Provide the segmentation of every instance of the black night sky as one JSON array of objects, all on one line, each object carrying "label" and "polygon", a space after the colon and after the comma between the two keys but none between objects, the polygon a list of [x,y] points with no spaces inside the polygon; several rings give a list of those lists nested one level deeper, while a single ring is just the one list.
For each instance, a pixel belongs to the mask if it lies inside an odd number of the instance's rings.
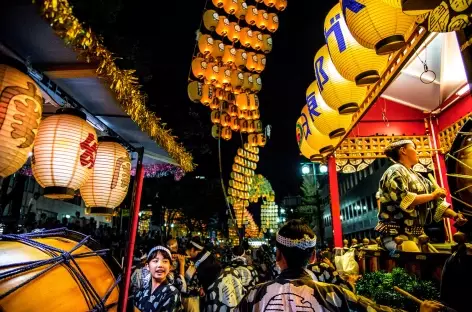
[{"label": "black night sky", "polygon": [[[187,98],[187,82],[195,40],[195,32],[199,26],[206,0],[147,1],[143,0],[73,0],[75,15],[96,33],[102,36],[108,49],[121,58],[118,62],[120,67],[136,69],[144,90],[149,96],[149,107],[157,113],[184,145],[193,155],[198,167],[194,174],[212,177],[219,177],[218,154],[218,141],[211,137],[210,110],[202,105],[193,103]],[[295,137],[295,123],[305,102],[305,90],[314,78],[312,61],[315,53],[324,44],[323,29],[324,18],[336,1],[291,0],[285,11],[279,14],[280,24],[279,30],[273,35],[274,49],[268,56],[266,70],[261,74],[263,86],[259,96],[261,103],[261,119],[265,125],[272,125],[272,136],[265,148],[261,149],[261,161],[256,172],[264,175],[270,180],[279,200],[286,195],[298,195],[300,175],[300,162],[305,160],[300,156]],[[222,142],[223,177],[227,182],[236,149],[241,143],[237,135],[231,142]],[[210,0],[207,7],[213,7]],[[249,5],[255,0],[248,0]]]}]

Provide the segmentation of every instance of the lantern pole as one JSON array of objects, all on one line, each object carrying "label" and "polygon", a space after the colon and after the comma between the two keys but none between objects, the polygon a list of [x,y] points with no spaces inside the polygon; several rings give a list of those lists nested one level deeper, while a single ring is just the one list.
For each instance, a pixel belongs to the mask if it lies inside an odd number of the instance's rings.
[{"label": "lantern pole", "polygon": [[328,170],[329,186],[331,201],[331,210],[333,233],[334,243],[334,247],[343,248],[342,237],[342,229],[340,215],[340,206],[339,191],[337,174],[336,167],[336,161],[335,156],[330,156],[328,159]]},{"label": "lantern pole", "polygon": [[128,234],[129,235],[125,251],[125,261],[123,281],[118,307],[119,311],[126,312],[128,300],[132,266],[133,262],[134,250],[138,225],[139,214],[144,174],[143,162],[144,148],[143,147],[136,149],[138,156],[135,178],[133,187],[132,204],[130,208],[130,221]]}]

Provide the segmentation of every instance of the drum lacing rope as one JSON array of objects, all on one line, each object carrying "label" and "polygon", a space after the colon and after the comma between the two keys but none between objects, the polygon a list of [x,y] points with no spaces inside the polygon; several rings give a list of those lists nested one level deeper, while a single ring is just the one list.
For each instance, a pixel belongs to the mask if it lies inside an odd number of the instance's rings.
[{"label": "drum lacing rope", "polygon": [[[80,268],[75,259],[96,256],[105,256],[109,251],[109,249],[103,249],[95,251],[74,254],[72,253],[87,243],[92,240],[90,236],[86,236],[78,232],[72,231],[65,228],[59,228],[61,229],[45,230],[39,232],[23,234],[18,234],[0,235],[0,240],[9,241],[16,241],[34,247],[51,256],[51,259],[24,262],[4,265],[0,265],[0,270],[13,267],[15,268],[0,273],[0,281],[22,273],[30,271],[43,266],[47,266],[46,268],[11,289],[0,295],[0,299],[2,299],[46,273],[58,265],[64,265],[74,279],[81,287],[82,292],[89,308],[94,312],[106,311],[111,306],[115,305],[116,303],[106,306],[105,304],[108,298],[121,279],[121,274],[108,290],[103,298],[99,296]],[[69,251],[62,250],[33,240],[35,238],[61,236],[65,236],[70,233],[83,239]]]}]

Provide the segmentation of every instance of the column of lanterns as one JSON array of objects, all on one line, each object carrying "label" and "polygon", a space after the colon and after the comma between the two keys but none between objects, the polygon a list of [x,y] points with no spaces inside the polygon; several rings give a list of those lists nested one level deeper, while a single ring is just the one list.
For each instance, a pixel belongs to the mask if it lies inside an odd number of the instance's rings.
[{"label": "column of lanterns", "polygon": [[278,208],[278,204],[277,206],[273,200],[273,199],[264,202],[261,206],[261,226],[263,230],[276,229],[277,229],[279,221]]},{"label": "column of lanterns", "polygon": [[287,0],[258,1],[253,5],[249,5],[243,0],[213,0],[213,8],[206,8],[203,14],[202,23],[203,27],[198,32],[197,44],[198,52],[193,58],[191,66],[192,78],[188,86],[188,96],[194,102],[199,102],[211,109],[212,136],[217,139],[231,140],[233,132],[249,133],[252,146],[264,146],[266,141],[263,132],[263,125],[260,119],[258,92],[262,89],[262,80],[260,76],[266,65],[266,55],[272,51],[272,35],[279,27],[278,13],[286,8]]}]

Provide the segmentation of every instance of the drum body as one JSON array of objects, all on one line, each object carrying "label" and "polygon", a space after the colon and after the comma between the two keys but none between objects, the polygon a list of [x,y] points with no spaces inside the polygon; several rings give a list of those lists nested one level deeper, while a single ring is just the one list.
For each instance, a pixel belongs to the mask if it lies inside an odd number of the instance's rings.
[{"label": "drum body", "polygon": [[[62,311],[73,312],[91,311],[99,301],[87,300],[87,292],[80,282],[86,279],[97,296],[102,299],[110,292],[104,306],[109,306],[111,310],[116,310],[119,294],[119,290],[115,283],[115,277],[110,268],[102,257],[93,253],[93,250],[84,244],[71,253],[72,261],[66,254],[39,246],[32,246],[32,241],[58,249],[69,252],[78,245],[77,241],[68,238],[55,236],[54,237],[32,238],[28,241],[6,240],[0,241],[0,275],[13,269],[27,267],[21,263],[50,259],[58,257],[59,261],[64,261],[48,270],[49,264],[44,265],[13,276],[0,279],[0,296],[41,272],[46,271],[40,276],[33,279],[13,292],[0,299],[0,311],[9,312],[46,311]],[[79,279],[72,271],[81,271]],[[85,257],[77,257],[77,255],[87,253]]]}]

